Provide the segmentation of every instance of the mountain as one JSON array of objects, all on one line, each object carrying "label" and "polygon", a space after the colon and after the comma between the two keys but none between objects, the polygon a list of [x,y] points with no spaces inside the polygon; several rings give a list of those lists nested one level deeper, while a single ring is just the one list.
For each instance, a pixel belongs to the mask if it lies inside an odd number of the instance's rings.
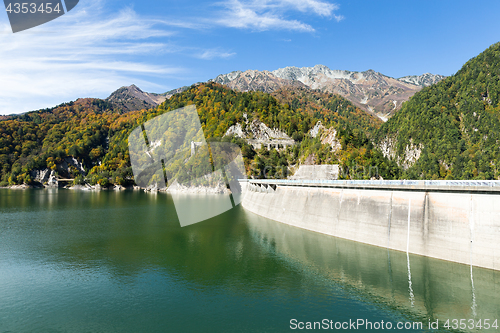
[{"label": "mountain", "polygon": [[[178,88],[174,89],[162,94],[154,94],[160,96],[165,96],[165,99],[168,99],[174,95],[174,94],[181,93],[189,89],[191,87],[187,86],[185,86]],[[198,82],[197,84],[199,84]]]},{"label": "mountain", "polygon": [[383,122],[377,117],[369,114],[358,108],[349,101],[337,94],[323,92],[306,88],[299,88],[291,86],[285,86],[270,94],[283,104],[288,105],[293,110],[297,112],[305,112],[318,118],[325,118],[334,120],[340,127],[344,128],[348,127],[360,130],[370,137],[380,127]]},{"label": "mountain", "polygon": [[[286,86],[274,96],[260,91],[239,92],[214,82],[192,85],[188,90],[174,95],[159,106],[156,112],[158,114],[192,104],[196,105],[207,141],[222,137],[240,145],[248,175],[257,178],[265,177],[272,178],[285,176],[282,171],[311,159],[317,164],[340,164],[344,171],[343,177],[357,179],[367,179],[381,176],[385,179],[397,178],[399,174],[398,166],[383,156],[380,150],[374,147],[369,139],[382,123],[379,119],[364,112],[339,95],[328,94],[310,95],[311,91],[307,88],[301,88]],[[279,150],[268,150],[252,146],[252,139],[263,139],[255,136],[263,130],[280,138],[290,138],[295,142],[293,146]],[[323,128],[323,133],[314,137],[310,134],[313,128]],[[379,174],[370,174],[370,172],[376,164]],[[314,99],[318,108],[309,108]],[[325,98],[323,102],[318,102],[317,98]],[[303,97],[300,89],[306,91]],[[260,131],[255,131],[256,127],[260,127]],[[226,136],[232,132],[235,136]]]},{"label": "mountain", "polygon": [[338,94],[346,98],[362,109],[373,113],[385,120],[393,113],[400,108],[402,103],[410,98],[417,91],[421,89],[418,86],[399,81],[372,70],[361,72],[352,72],[348,71],[332,70],[325,66],[321,65],[315,65],[317,66],[300,68],[294,67],[288,67],[274,71],[273,74],[281,78],[292,80],[297,80],[314,89]]},{"label": "mountain", "polygon": [[248,70],[244,72],[238,71],[234,71],[230,73],[217,76],[216,78],[211,81],[224,85],[232,89],[243,92],[250,91],[260,91],[268,93],[274,92],[282,87],[290,85],[295,87],[304,88],[308,87],[299,81],[296,81],[280,78],[268,71]]},{"label": "mountain", "polygon": [[[407,76],[399,79],[395,79],[374,71],[356,72],[332,70],[322,64],[311,67],[298,68],[294,67],[288,67],[276,70],[272,72],[266,71],[248,70],[244,72],[236,71],[226,74],[222,74],[209,81],[218,83],[240,92],[255,91],[260,91],[268,93],[272,93],[284,87],[301,88],[308,88],[325,92],[338,94],[346,98],[356,106],[369,113],[378,116],[385,121],[408,99],[423,86],[427,86],[435,83],[445,77],[427,73],[420,76]],[[177,88],[162,94],[148,93],[134,85],[122,87],[111,94],[106,100],[116,108],[128,112],[135,110],[154,108],[174,95],[189,90],[188,86]]]},{"label": "mountain", "polygon": [[[180,88],[162,95],[145,93],[134,85],[120,88],[107,99],[80,99],[48,109],[2,117],[0,121],[0,186],[35,182],[40,176],[59,172],[63,178],[75,178],[75,183],[87,182],[106,186],[111,183],[129,185],[133,183],[127,140],[130,133],[146,121],[164,113],[191,104],[196,104],[206,140],[229,140],[241,146],[247,174],[254,177],[283,177],[282,171],[304,163],[340,164],[343,179],[370,179],[372,175],[361,170],[378,170],[383,179],[500,179],[500,42],[466,63],[456,74],[432,84],[443,77],[430,74],[394,79],[371,70],[364,72],[333,71],[324,66],[305,68],[287,67],[273,72],[245,71],[220,75],[213,81]],[[250,140],[257,127],[289,138],[295,145],[281,150],[258,149],[252,146]],[[409,100],[385,123],[356,106],[363,106],[369,110],[392,103],[397,109],[399,105],[397,98]],[[235,133],[244,133],[243,138],[228,134],[230,128]],[[130,111],[123,114],[118,109]]]},{"label": "mountain", "polygon": [[419,75],[415,75],[402,77],[398,79],[398,80],[409,83],[424,87],[430,86],[439,82],[446,78],[446,76],[436,74],[426,73],[425,74]]},{"label": "mountain", "polygon": [[[175,94],[157,107],[126,112],[117,112],[112,102],[98,99],[80,99],[48,109],[30,112],[0,121],[0,186],[19,184],[34,184],[46,182],[47,175],[58,174],[59,178],[74,179],[74,184],[99,184],[104,187],[111,184],[130,185],[134,183],[128,148],[128,137],[132,131],[154,117],[187,105],[196,105],[205,136],[209,140],[226,140],[240,145],[248,175],[255,177],[284,177],[288,169],[307,160],[319,163],[341,164],[347,178],[371,178],[359,170],[371,170],[370,166],[377,165],[382,178],[397,178],[399,171],[398,166],[383,156],[381,151],[372,145],[369,139],[381,124],[379,120],[365,113],[340,96],[317,92],[313,95],[305,94],[291,88],[277,92],[283,101],[267,93],[259,92],[238,92],[216,83],[211,82],[191,86],[186,91]],[[285,138],[294,144],[286,149],[276,150],[260,149],[252,145],[257,127]],[[244,139],[230,134],[229,128],[238,129],[247,134]],[[325,102],[313,104],[314,99],[323,97]],[[139,90],[129,86],[125,93]],[[315,129],[315,136],[310,135],[311,129]]]},{"label": "mountain", "polygon": [[407,170],[402,177],[416,179],[500,179],[500,152],[498,148],[500,141],[500,43],[497,43],[466,63],[456,74],[415,94],[388,122],[382,125],[377,135],[378,145],[384,152],[385,156],[390,157]]},{"label": "mountain", "polygon": [[271,72],[251,70],[243,72],[237,71],[217,76],[213,81],[222,84],[239,91],[264,91],[270,93],[288,85],[292,85],[299,88],[303,87],[341,95],[363,110],[376,115],[385,121],[401,107],[402,103],[422,88],[420,84],[429,84],[432,80],[437,81],[442,76],[423,75],[412,82],[392,78],[371,70],[363,72],[356,72],[337,70],[332,70],[322,65],[317,65],[313,67],[286,67]]},{"label": "mountain", "polygon": [[157,106],[165,100],[168,96],[157,94],[144,92],[134,84],[129,86],[120,88],[111,94],[106,100],[112,104],[116,108],[121,109],[126,112],[137,110],[145,109],[149,109]]}]

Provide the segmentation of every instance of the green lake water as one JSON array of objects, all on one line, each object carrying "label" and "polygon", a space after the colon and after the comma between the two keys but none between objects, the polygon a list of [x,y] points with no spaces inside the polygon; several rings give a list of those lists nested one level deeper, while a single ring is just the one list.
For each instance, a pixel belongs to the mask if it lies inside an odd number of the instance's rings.
[{"label": "green lake water", "polygon": [[[373,323],[390,322],[395,332],[397,323],[422,322],[426,332],[429,323],[438,320],[441,332],[446,319],[475,320],[474,330],[466,327],[465,331],[495,331],[476,328],[478,320],[488,319],[490,324],[500,317],[500,272],[416,256],[344,240],[292,227],[263,218],[246,211],[239,206],[209,220],[181,228],[170,195],[138,192],[86,192],[63,190],[35,190],[21,191],[0,189],[0,333],[13,332],[287,332],[311,330],[291,329],[291,322],[320,322],[327,318],[333,325],[361,319]],[[361,326],[357,331],[381,331]],[[193,210],[199,197],[192,197]],[[216,196],[211,204],[218,205]],[[421,331],[413,328],[405,331]]]}]

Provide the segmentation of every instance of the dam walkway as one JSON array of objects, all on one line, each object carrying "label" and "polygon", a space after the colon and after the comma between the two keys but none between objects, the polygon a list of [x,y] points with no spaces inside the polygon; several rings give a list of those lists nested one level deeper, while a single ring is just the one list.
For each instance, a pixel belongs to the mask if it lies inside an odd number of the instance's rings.
[{"label": "dam walkway", "polygon": [[[500,181],[496,180],[301,180],[279,179],[248,179],[246,182],[264,189],[269,189],[276,190],[277,186],[315,187],[320,188],[337,188],[352,189],[375,190],[410,191],[427,192],[451,192],[455,193],[500,194]],[[243,179],[239,182],[245,182]]]}]

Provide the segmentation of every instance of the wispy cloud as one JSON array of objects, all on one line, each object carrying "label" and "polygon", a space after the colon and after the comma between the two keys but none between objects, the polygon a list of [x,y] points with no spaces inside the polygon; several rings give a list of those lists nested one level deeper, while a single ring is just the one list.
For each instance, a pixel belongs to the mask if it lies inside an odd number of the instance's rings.
[{"label": "wispy cloud", "polygon": [[218,4],[225,8],[222,14],[215,22],[223,26],[244,29],[250,29],[259,31],[272,30],[272,29],[311,32],[316,31],[312,26],[299,20],[287,18],[287,12],[296,11],[317,15],[323,17],[332,17],[338,21],[342,20],[343,16],[334,14],[334,11],[340,9],[338,5],[326,1],[316,0],[239,0],[230,0]]},{"label": "wispy cloud", "polygon": [[197,58],[201,59],[210,60],[216,58],[229,58],[235,55],[237,53],[231,52],[227,52],[216,49],[211,49],[213,50],[206,50],[196,56]]},{"label": "wispy cloud", "polygon": [[[122,85],[134,83],[140,86],[160,91],[168,87],[152,83],[162,78],[182,75],[190,70],[177,65],[156,65],[148,62],[148,57],[172,53],[184,53],[194,57],[191,46],[180,46],[170,41],[176,37],[176,32],[179,28],[202,29],[202,24],[185,21],[165,21],[139,15],[130,8],[107,16],[101,0],[90,0],[79,4],[78,10],[73,11],[48,24],[12,35],[9,25],[3,21],[0,26],[0,114],[18,113],[51,106],[80,97],[103,97]],[[228,57],[233,55],[222,50],[205,50],[197,48],[200,58],[209,59],[220,57]]]},{"label": "wispy cloud", "polygon": [[[169,54],[207,60],[232,58],[236,53],[215,46],[204,48],[193,45],[182,45],[182,29],[205,31],[214,26],[262,31],[279,29],[306,32],[315,31],[312,26],[290,16],[292,12],[336,19],[337,5],[323,0],[229,0],[217,3],[215,11],[208,11],[206,17],[183,17],[163,19],[141,16],[130,8],[109,14],[104,7],[106,0],[88,0],[78,5],[78,10],[74,10],[52,22],[14,35],[6,21],[0,23],[0,114],[18,113],[52,106],[81,97],[103,97],[122,85],[134,83],[151,91],[161,91],[172,87],[162,86],[157,83],[166,78],[178,78],[187,76],[192,69],[183,67],[185,62],[168,63]],[[151,62],[165,54],[163,62]]]},{"label": "wispy cloud", "polygon": [[223,14],[216,22],[224,26],[235,28],[248,28],[261,31],[265,30],[276,29],[290,30],[307,31],[311,32],[315,30],[309,25],[295,20],[288,20],[283,18],[267,5],[259,3],[244,3],[237,0],[233,0],[224,4],[227,9]]},{"label": "wispy cloud", "polygon": [[285,7],[288,6],[296,9],[303,12],[313,12],[313,13],[321,16],[328,17],[332,16],[334,11],[339,9],[338,5],[324,1],[312,0],[279,0],[280,5]]},{"label": "wispy cloud", "polygon": [[135,60],[141,55],[154,52],[172,52],[172,47],[160,42],[154,42],[161,37],[172,36],[173,32],[166,30],[165,27],[158,28],[158,22],[141,17],[129,9],[124,10],[112,17],[105,17],[102,13],[99,0],[88,3],[86,8],[71,12],[47,25],[15,34],[10,33],[10,27],[6,24],[0,27],[0,74],[0,114],[17,113],[55,105],[79,97],[100,95],[131,81],[141,84],[147,83],[143,76],[174,75],[184,70],[178,67],[152,65]]}]

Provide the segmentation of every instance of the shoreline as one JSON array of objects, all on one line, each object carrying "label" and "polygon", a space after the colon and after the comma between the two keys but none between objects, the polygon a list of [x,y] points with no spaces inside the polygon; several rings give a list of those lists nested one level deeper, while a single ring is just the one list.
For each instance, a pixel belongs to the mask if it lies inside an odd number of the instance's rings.
[{"label": "shoreline", "polygon": [[78,185],[61,187],[49,186],[37,186],[22,184],[24,185],[13,185],[4,187],[0,187],[0,189],[21,190],[44,189],[59,189],[77,191],[141,191],[153,193],[160,192],[174,194],[231,194],[231,190],[220,186],[218,187],[209,187],[201,186],[191,187],[181,186],[177,184],[173,184],[167,188],[145,188],[134,185],[135,186],[125,186],[118,185],[107,187],[84,185]]}]

